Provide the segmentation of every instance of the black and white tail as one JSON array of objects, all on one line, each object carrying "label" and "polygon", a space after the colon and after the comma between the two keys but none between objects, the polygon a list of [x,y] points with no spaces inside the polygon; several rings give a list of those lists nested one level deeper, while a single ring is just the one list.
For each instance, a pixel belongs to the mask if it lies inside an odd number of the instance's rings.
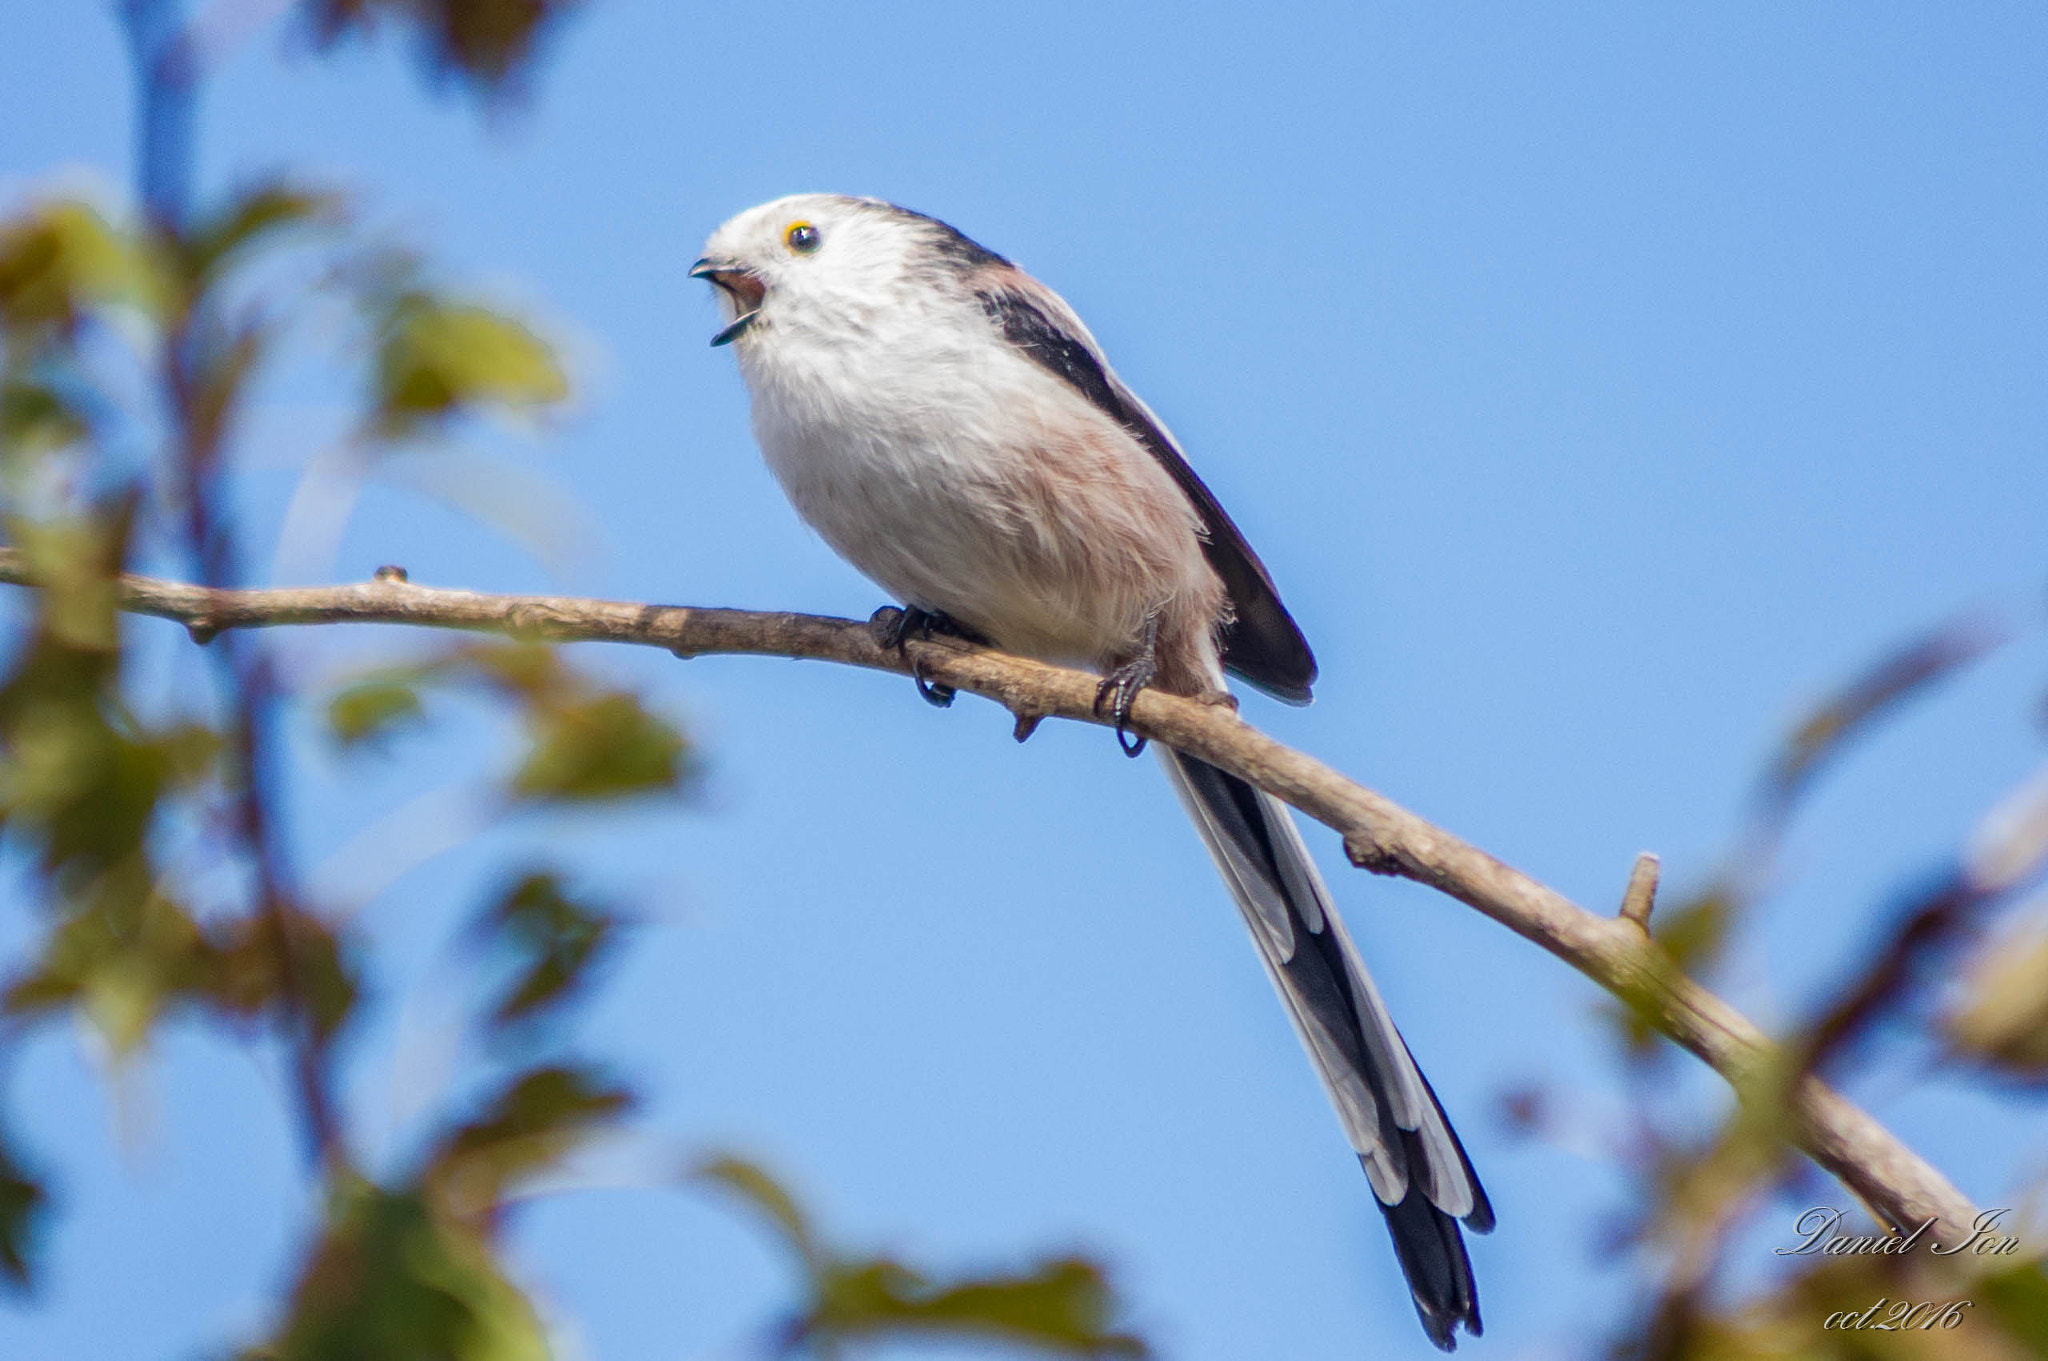
[{"label": "black and white tail", "polygon": [[1492,1230],[1494,1214],[1467,1156],[1389,1015],[1287,810],[1268,794],[1213,766],[1161,746],[1161,761],[1237,901],[1258,951],[1320,1076],[1380,1205],[1424,1329],[1437,1347],[1451,1351],[1459,1324],[1476,1337],[1482,1330],[1475,1283],[1458,1220],[1479,1234]]}]

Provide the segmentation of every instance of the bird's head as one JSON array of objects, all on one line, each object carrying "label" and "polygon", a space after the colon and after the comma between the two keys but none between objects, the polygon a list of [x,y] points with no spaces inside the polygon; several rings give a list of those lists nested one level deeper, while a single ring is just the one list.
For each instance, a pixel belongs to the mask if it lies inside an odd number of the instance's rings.
[{"label": "bird's head", "polygon": [[979,269],[1008,263],[937,220],[877,200],[827,194],[800,194],[751,208],[730,219],[713,233],[690,274],[717,285],[728,324],[711,339],[714,346],[761,335],[780,321],[860,328],[885,309],[897,309]]}]

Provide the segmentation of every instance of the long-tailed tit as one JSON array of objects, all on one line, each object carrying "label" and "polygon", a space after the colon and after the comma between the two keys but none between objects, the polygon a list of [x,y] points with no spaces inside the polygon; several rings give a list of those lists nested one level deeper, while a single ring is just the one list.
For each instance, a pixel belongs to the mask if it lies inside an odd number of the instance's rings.
[{"label": "long-tailed tit", "polygon": [[[1132,694],[1148,683],[1176,695],[1222,697],[1227,672],[1287,701],[1307,702],[1317,664],[1263,566],[1154,414],[1117,379],[1087,329],[1061,298],[1014,265],[937,220],[872,199],[800,194],[747,210],[717,229],[692,273],[717,285],[729,321],[712,342],[732,345],[751,395],[754,431],[768,463],[800,514],[834,549],[906,607],[895,629],[948,627],[1018,655],[1100,671],[1120,728]],[[1426,1333],[1448,1351],[1457,1327],[1482,1331],[1474,1280],[1458,1221],[1484,1233],[1494,1213],[1462,1147],[1392,1021],[1286,808],[1236,776],[1175,751],[1161,750],[1162,763],[1223,876],[1379,1201]]]}]

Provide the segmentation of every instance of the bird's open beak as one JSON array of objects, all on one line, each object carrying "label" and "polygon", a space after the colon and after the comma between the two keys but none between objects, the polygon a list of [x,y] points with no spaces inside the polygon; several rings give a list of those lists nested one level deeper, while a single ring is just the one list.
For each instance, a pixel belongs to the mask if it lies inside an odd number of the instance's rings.
[{"label": "bird's open beak", "polygon": [[721,346],[729,343],[744,333],[759,316],[765,293],[765,284],[757,275],[738,265],[706,257],[697,261],[689,272],[690,277],[706,279],[723,290],[732,303],[736,314],[734,319],[711,339],[711,346]]}]

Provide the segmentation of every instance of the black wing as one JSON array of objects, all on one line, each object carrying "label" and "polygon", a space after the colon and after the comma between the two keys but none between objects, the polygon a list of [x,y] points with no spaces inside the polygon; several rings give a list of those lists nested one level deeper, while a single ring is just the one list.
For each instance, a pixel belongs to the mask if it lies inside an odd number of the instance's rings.
[{"label": "black wing", "polygon": [[1225,585],[1235,616],[1222,635],[1222,660],[1228,671],[1274,696],[1296,703],[1308,703],[1318,668],[1307,641],[1279,599],[1270,575],[1236,526],[1147,408],[1111,374],[1091,343],[1055,315],[1066,310],[1050,298],[1045,306],[1019,288],[1024,277],[1013,273],[1002,285],[976,291],[976,296],[1009,343],[1064,380],[1133,435],[1168,470],[1195,508],[1207,531],[1203,553]]}]

